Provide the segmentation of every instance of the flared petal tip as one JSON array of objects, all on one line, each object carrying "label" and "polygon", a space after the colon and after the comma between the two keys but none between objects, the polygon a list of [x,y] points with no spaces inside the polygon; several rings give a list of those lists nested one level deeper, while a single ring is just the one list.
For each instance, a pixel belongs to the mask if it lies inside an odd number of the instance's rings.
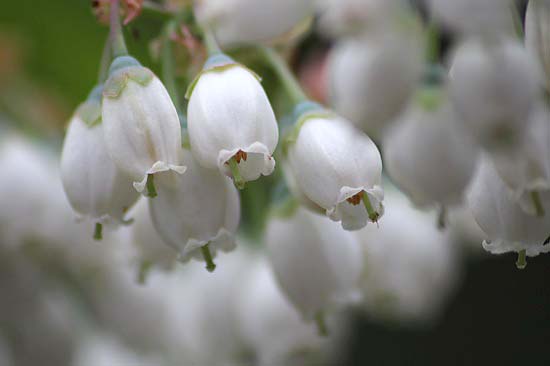
[{"label": "flared petal tip", "polygon": [[384,214],[384,207],[382,203],[384,195],[382,188],[378,186],[372,188],[358,187],[348,187],[346,186],[341,188],[336,204],[326,210],[327,216],[334,221],[341,222],[343,229],[347,231],[355,231],[360,230],[366,226],[368,222],[377,223]]},{"label": "flared petal tip", "polygon": [[255,143],[245,148],[240,148],[229,150],[221,150],[218,157],[218,167],[223,174],[233,179],[236,183],[252,181],[259,179],[262,175],[267,176],[273,173],[276,164],[275,160],[265,145],[259,143]]},{"label": "flared petal tip", "polygon": [[158,161],[153,164],[151,168],[146,172],[141,181],[136,181],[132,183],[135,190],[139,193],[143,193],[146,187],[149,176],[159,173],[170,171],[172,171],[180,175],[185,173],[187,169],[186,166],[171,164],[162,161]]},{"label": "flared petal tip", "polygon": [[236,248],[236,243],[234,234],[222,227],[215,236],[207,240],[200,240],[193,238],[189,239],[184,249],[180,254],[178,258],[179,261],[186,263],[192,258],[201,261],[207,261],[201,248],[208,246],[209,251],[212,258],[216,257],[218,250],[225,252],[230,252]]}]

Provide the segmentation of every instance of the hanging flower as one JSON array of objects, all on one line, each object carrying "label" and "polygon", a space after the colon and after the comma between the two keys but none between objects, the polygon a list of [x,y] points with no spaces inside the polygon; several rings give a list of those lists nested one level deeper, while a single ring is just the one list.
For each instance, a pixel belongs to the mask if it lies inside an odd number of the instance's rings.
[{"label": "hanging flower", "polygon": [[298,188],[311,201],[326,210],[326,214],[334,221],[341,221],[345,230],[356,230],[365,226],[368,221],[377,222],[383,214],[383,190],[381,186],[382,163],[379,151],[371,139],[352,125],[349,121],[317,107],[300,115],[292,131],[287,139],[285,148],[289,166]]},{"label": "hanging flower", "polygon": [[179,174],[183,174],[185,169],[178,160],[178,155],[181,145],[181,130],[178,115],[169,95],[161,81],[148,69],[142,66],[134,59],[128,56],[124,56],[114,59],[110,69],[110,75],[104,87],[102,111],[105,140],[108,151],[115,164],[134,179],[134,188],[141,193],[147,185],[148,196],[155,197],[153,176],[158,173],[171,170]]},{"label": "hanging flower", "polygon": [[474,172],[478,151],[473,143],[461,128],[460,122],[444,90],[437,88],[426,88],[420,92],[419,98],[437,98],[428,104],[428,100],[413,103],[408,110],[395,124],[384,137],[382,144],[384,148],[384,162],[388,173],[396,184],[404,190],[415,204],[422,206],[438,205],[445,206],[461,204],[464,191]]},{"label": "hanging flower", "polygon": [[158,198],[149,201],[153,224],[164,241],[178,252],[181,260],[186,261],[193,257],[197,259],[203,259],[207,264],[207,269],[212,272],[215,267],[213,259],[219,249],[226,252],[232,250],[236,247],[234,237],[240,218],[239,196],[231,181],[214,170],[206,169],[198,165],[189,150],[180,149],[180,159],[188,168],[186,174],[177,176],[161,174],[158,183]]},{"label": "hanging flower", "polygon": [[514,198],[521,206],[525,212],[533,215],[544,216],[546,210],[550,210],[550,207],[543,207],[539,194],[550,190],[550,106],[544,101],[539,101],[533,110],[526,126],[527,131],[522,140],[514,150],[489,154],[501,178],[514,193]]},{"label": "hanging flower", "polygon": [[195,2],[195,13],[199,22],[208,24],[212,27],[218,41],[224,46],[233,46],[239,44],[253,44],[273,40],[292,30],[301,21],[313,14],[313,4],[315,0],[279,0],[275,1],[269,0],[201,0]]},{"label": "hanging flower", "polygon": [[70,121],[64,143],[61,159],[61,176],[64,189],[72,207],[80,216],[88,217],[96,223],[95,239],[101,239],[102,224],[118,224],[125,223],[124,217],[129,208],[136,202],[139,196],[131,186],[132,179],[112,162],[108,154],[104,137],[104,130],[101,118],[101,98],[102,86],[94,89],[87,100],[78,109]]},{"label": "hanging flower", "polygon": [[[468,203],[480,228],[487,234],[489,241],[483,242],[483,247],[488,251],[494,254],[499,254],[509,252],[518,252],[518,268],[524,268],[526,264],[526,256],[536,256],[550,251],[550,229],[548,217],[541,217],[530,215],[524,212],[518,203],[510,193],[509,189],[499,176],[493,164],[488,157],[484,156],[481,160],[472,184],[468,193]],[[546,207],[550,207],[550,193],[541,194],[541,202]]]},{"label": "hanging flower", "polygon": [[187,94],[189,99],[188,114],[188,126],[191,149],[198,162],[205,168],[215,169],[232,178],[238,188],[243,188],[245,182],[258,179],[262,175],[269,175],[274,171],[275,161],[272,156],[278,141],[278,128],[274,113],[267,97],[259,82],[258,76],[241,65],[234,62],[226,56],[218,54],[208,60],[203,70],[190,87]]},{"label": "hanging flower", "polygon": [[428,322],[438,317],[444,308],[445,302],[456,287],[459,277],[459,258],[457,248],[452,246],[448,234],[440,231],[434,226],[432,217],[411,207],[404,196],[388,186],[386,199],[387,213],[379,228],[369,227],[355,233],[360,242],[363,251],[364,269],[360,283],[363,296],[362,307],[369,316],[381,321],[405,323],[415,323]]},{"label": "hanging flower", "polygon": [[323,216],[315,214],[301,207],[295,207],[295,209],[283,216],[279,215],[272,218],[267,227],[265,242],[268,250],[268,257],[282,290],[306,320],[316,320],[321,330],[324,326],[322,322],[324,314],[331,311],[336,306],[340,306],[354,300],[361,271],[361,258],[358,243],[350,232],[345,231],[337,224],[331,222]]},{"label": "hanging flower", "polygon": [[422,62],[420,42],[412,36],[390,34],[383,37],[354,39],[340,42],[332,52],[329,63],[330,83],[330,96],[333,107],[336,111],[356,124],[360,128],[374,138],[379,137],[392,120],[402,112],[421,77],[422,67]]},{"label": "hanging flower", "polygon": [[482,146],[489,150],[504,150],[512,148],[522,139],[521,135],[526,132],[525,123],[538,93],[539,83],[537,79],[536,66],[519,42],[509,39],[501,39],[497,42],[489,44],[476,40],[470,40],[461,45],[456,52],[452,63],[450,89],[453,102],[466,127]]}]

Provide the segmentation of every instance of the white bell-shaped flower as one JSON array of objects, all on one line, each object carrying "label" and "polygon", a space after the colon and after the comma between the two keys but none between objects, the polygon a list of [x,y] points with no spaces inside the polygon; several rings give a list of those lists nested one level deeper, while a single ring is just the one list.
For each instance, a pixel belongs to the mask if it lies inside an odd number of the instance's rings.
[{"label": "white bell-shaped flower", "polygon": [[172,270],[177,258],[177,253],[170,247],[166,245],[161,237],[157,232],[153,224],[149,210],[149,206],[146,200],[141,200],[131,212],[134,222],[131,229],[131,241],[136,250],[135,263],[139,269],[138,276],[139,282],[144,282],[150,269],[155,268],[159,268],[168,271]]},{"label": "white bell-shaped flower", "polygon": [[115,59],[110,68],[110,75],[104,86],[102,110],[105,140],[108,151],[115,164],[134,179],[134,188],[141,193],[149,182],[148,195],[154,196],[154,187],[153,174],[171,170],[180,174],[184,173],[185,167],[181,165],[178,159],[178,153],[181,147],[181,130],[179,118],[175,107],[166,89],[160,80],[148,69],[142,66],[134,59],[128,56],[123,56]]},{"label": "white bell-shaped flower", "polygon": [[504,150],[512,147],[520,141],[532,106],[539,91],[539,85],[536,65],[519,42],[511,39],[502,39],[498,42],[489,44],[476,40],[470,40],[461,45],[455,53],[450,74],[451,78],[450,87],[453,103],[467,128],[482,146],[490,150]]},{"label": "white bell-shaped flower", "polygon": [[513,15],[512,10],[515,3],[511,0],[428,0],[428,4],[433,17],[437,19],[447,26],[465,36],[476,36],[489,37],[500,36],[503,32],[513,36],[514,28]]},{"label": "white bell-shaped flower", "polygon": [[[518,268],[524,268],[526,264],[526,256],[533,256],[550,251],[550,228],[548,216],[541,217],[527,214],[520,206],[498,174],[492,162],[484,155],[479,164],[478,169],[468,193],[468,204],[478,224],[487,235],[490,240],[483,243],[483,247],[488,251],[494,254],[499,254],[509,252],[518,252]],[[540,194],[541,203],[546,207],[550,207],[550,193]]]},{"label": "white bell-shaped flower", "polygon": [[440,231],[433,224],[434,218],[411,207],[404,196],[388,187],[386,200],[387,212],[379,228],[369,227],[356,233],[360,241],[364,254],[364,270],[361,280],[361,287],[363,295],[363,307],[368,315],[382,321],[396,322],[400,324],[408,322],[417,324],[434,320],[442,311],[446,301],[452,293],[459,276],[459,259],[456,249],[448,239],[448,234]]},{"label": "white bell-shaped flower", "polygon": [[254,263],[248,277],[244,279],[239,295],[238,320],[242,335],[249,348],[253,350],[259,366],[280,365],[305,365],[312,361],[318,360],[319,355],[325,348],[327,341],[326,337],[319,336],[315,328],[303,320],[300,314],[287,299],[278,284],[271,268],[265,259],[261,258]]},{"label": "white bell-shaped flower", "polygon": [[373,33],[380,33],[392,28],[395,24],[404,13],[404,2],[400,0],[318,0],[320,19],[319,23],[322,31],[333,36],[344,36],[365,34],[365,32]]},{"label": "white bell-shaped flower", "polygon": [[209,24],[212,28],[218,41],[223,46],[233,46],[239,44],[252,44],[271,40],[277,38],[290,31],[302,20],[313,14],[313,4],[315,0],[279,0],[275,1],[269,0],[203,0],[195,2],[195,13],[199,22]]},{"label": "white bell-shaped flower", "polygon": [[290,133],[285,146],[289,165],[296,183],[300,191],[316,204],[326,210],[326,214],[334,221],[341,221],[345,230],[356,230],[365,226],[367,221],[376,222],[383,214],[383,190],[381,186],[382,163],[379,151],[373,141],[348,121],[327,111],[321,110],[312,110],[302,114],[297,120],[294,130]]},{"label": "white bell-shaped flower", "polygon": [[331,54],[329,62],[329,90],[331,103],[336,112],[353,122],[364,131],[374,138],[380,137],[384,129],[392,120],[402,112],[421,77],[423,65],[420,42],[412,36],[390,34],[380,38],[352,39],[339,42]]},{"label": "white bell-shaped flower", "polygon": [[80,106],[70,121],[64,143],[61,158],[61,177],[66,194],[73,209],[82,217],[88,217],[98,225],[95,235],[96,239],[101,239],[101,224],[118,224],[126,222],[124,217],[130,207],[136,202],[139,197],[138,193],[132,188],[132,178],[114,164],[108,154],[104,136],[104,128],[101,119],[101,95],[102,87],[97,87],[91,94],[87,101]]},{"label": "white bell-shaped flower", "polygon": [[278,141],[278,128],[275,116],[267,96],[255,74],[243,66],[222,55],[215,55],[210,58],[204,69],[189,88],[188,126],[191,149],[198,162],[205,168],[215,169],[232,178],[238,187],[242,188],[245,182],[258,179],[262,175],[269,175],[274,171],[275,161],[272,156]]},{"label": "white bell-shaped flower", "polygon": [[538,193],[550,190],[550,108],[546,101],[539,101],[532,112],[529,121],[526,125],[527,131],[518,147],[509,151],[494,153],[490,155],[500,176],[513,192],[516,199],[527,213],[541,216],[545,216],[545,211],[550,209],[550,207],[543,207]]},{"label": "white bell-shaped flower", "polygon": [[462,202],[463,194],[474,172],[478,150],[469,137],[462,129],[455,112],[444,91],[438,88],[428,88],[419,93],[437,93],[431,97],[440,99],[434,101],[434,106],[415,101],[382,139],[384,162],[385,168],[395,183],[406,192],[410,199],[418,206],[431,206],[435,205],[448,206],[456,205]]},{"label": "white bell-shaped flower", "polygon": [[268,249],[268,257],[282,290],[306,320],[322,321],[324,314],[333,310],[337,307],[355,301],[357,294],[357,286],[362,267],[359,245],[351,233],[342,229],[337,223],[332,222],[323,216],[315,214],[297,205],[292,212],[285,215],[274,215],[268,224],[265,241]]},{"label": "white bell-shaped flower", "polygon": [[206,260],[208,271],[213,271],[215,267],[212,259],[218,250],[227,251],[233,250],[236,246],[234,237],[240,218],[240,205],[238,193],[229,179],[215,170],[206,169],[200,166],[188,150],[180,149],[180,159],[188,168],[186,174],[176,176],[172,175],[160,174],[158,182],[158,197],[149,201],[150,208],[153,224],[164,241],[179,253],[180,260],[185,261],[193,257]]},{"label": "white bell-shaped flower", "polygon": [[527,50],[539,63],[543,72],[543,78],[547,91],[550,92],[550,1],[540,0],[531,0],[528,4],[525,22],[525,42]]}]

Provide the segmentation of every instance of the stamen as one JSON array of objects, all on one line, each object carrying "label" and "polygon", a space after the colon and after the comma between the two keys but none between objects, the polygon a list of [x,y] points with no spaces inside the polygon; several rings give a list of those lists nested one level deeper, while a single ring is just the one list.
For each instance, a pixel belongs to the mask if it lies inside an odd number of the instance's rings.
[{"label": "stamen", "polygon": [[361,202],[362,197],[363,195],[363,191],[362,191],[349,198],[348,197],[347,202],[355,206],[359,205]]},{"label": "stamen", "polygon": [[103,240],[102,239],[102,224],[100,223],[96,223],[95,225],[93,239],[97,241]]},{"label": "stamen", "polygon": [[208,272],[212,272],[215,270],[216,266],[213,260],[210,250],[209,245],[210,245],[208,242],[207,244],[201,247],[201,252],[206,263],[206,268]]},{"label": "stamen", "polygon": [[247,153],[241,150],[239,150],[234,156],[235,159],[238,164],[239,162],[240,164],[241,160],[247,161],[247,157],[248,157]]}]

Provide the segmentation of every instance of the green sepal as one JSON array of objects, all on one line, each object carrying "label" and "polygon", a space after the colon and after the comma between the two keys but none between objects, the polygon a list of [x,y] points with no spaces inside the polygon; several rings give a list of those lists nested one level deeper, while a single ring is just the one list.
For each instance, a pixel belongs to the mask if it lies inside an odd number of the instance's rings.
[{"label": "green sepal", "polygon": [[101,123],[102,118],[101,111],[101,104],[93,101],[86,101],[79,106],[75,114],[90,128],[95,126]]},{"label": "green sepal", "polygon": [[143,86],[147,86],[153,79],[154,75],[152,71],[142,66],[131,66],[126,68],[119,70],[110,76],[105,85],[103,92],[103,96],[107,98],[115,99],[119,97],[129,81],[131,80]]},{"label": "green sepal", "polygon": [[193,80],[188,87],[185,94],[185,99],[190,99],[193,91],[201,76],[207,73],[211,72],[220,73],[225,71],[233,67],[239,67],[243,68],[249,72],[261,83],[262,79],[257,73],[243,65],[236,62],[232,63],[226,63],[208,67],[203,69]]},{"label": "green sepal", "polygon": [[282,147],[283,155],[287,156],[288,148],[291,144],[296,142],[302,127],[308,120],[317,118],[324,119],[331,119],[337,116],[332,112],[319,106],[319,109],[312,109],[301,114],[296,120],[294,124],[291,128],[285,135],[282,141]]}]

